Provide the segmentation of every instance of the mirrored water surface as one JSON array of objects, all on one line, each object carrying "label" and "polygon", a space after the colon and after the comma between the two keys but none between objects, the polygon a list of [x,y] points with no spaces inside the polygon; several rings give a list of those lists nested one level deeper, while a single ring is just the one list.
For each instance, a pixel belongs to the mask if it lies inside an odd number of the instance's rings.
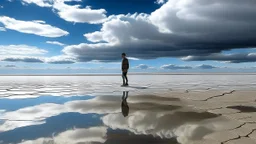
[{"label": "mirrored water surface", "polygon": [[134,143],[147,143],[174,144],[181,143],[192,140],[200,140],[206,135],[214,132],[213,122],[219,121],[223,121],[219,115],[201,111],[200,112],[187,107],[183,101],[178,98],[171,98],[154,95],[133,95],[133,93],[128,91],[124,91],[117,95],[83,96],[40,96],[35,98],[9,99],[4,98],[0,99],[1,118],[0,131],[0,135],[1,143],[38,144],[54,143],[58,144],[67,143],[72,144],[93,143],[97,144]]}]

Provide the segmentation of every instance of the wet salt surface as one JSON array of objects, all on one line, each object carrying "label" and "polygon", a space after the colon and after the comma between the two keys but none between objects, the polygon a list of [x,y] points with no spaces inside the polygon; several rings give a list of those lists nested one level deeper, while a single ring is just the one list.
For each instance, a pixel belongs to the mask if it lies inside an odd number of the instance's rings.
[{"label": "wet salt surface", "polygon": [[10,143],[19,144],[77,144],[86,143],[101,144],[130,143],[175,144],[180,143],[184,144],[217,143],[256,143],[256,134],[255,93],[256,76],[252,75],[248,76],[234,75],[205,75],[201,76],[197,75],[188,75],[150,76],[130,76],[130,87],[120,87],[121,80],[120,77],[110,76],[101,77],[93,76],[44,76],[39,76],[1,77],[0,88],[0,143],[6,144]]}]

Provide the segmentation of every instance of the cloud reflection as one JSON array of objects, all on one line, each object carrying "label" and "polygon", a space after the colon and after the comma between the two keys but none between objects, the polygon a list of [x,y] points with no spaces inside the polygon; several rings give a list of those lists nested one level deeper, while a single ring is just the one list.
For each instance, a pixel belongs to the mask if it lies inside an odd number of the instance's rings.
[{"label": "cloud reflection", "polygon": [[[212,123],[211,119],[215,119],[215,123],[219,122],[218,115],[205,112],[199,112],[195,111],[186,105],[182,100],[175,98],[160,97],[152,95],[129,96],[127,100],[129,103],[129,114],[126,118],[122,115],[120,103],[122,102],[122,95],[119,96],[99,96],[86,100],[72,101],[61,104],[48,103],[19,109],[15,111],[7,112],[3,112],[1,117],[7,120],[0,125],[0,132],[7,132],[11,130],[22,129],[25,127],[33,125],[42,125],[47,123],[47,119],[55,116],[56,117],[64,113],[95,114],[104,115],[101,119],[104,125],[114,130],[123,130],[131,132],[138,135],[150,135],[164,139],[171,139],[175,137],[177,138],[178,142],[186,144],[193,141],[201,140],[206,135],[216,130]],[[87,142],[93,142],[104,143],[105,141],[104,137],[107,135],[107,127],[101,127],[99,128],[92,128],[83,129],[79,128],[62,132],[60,130],[54,138],[41,136],[41,138],[37,136],[36,139],[24,141],[20,144],[42,144],[46,142],[49,143],[54,140],[56,144],[60,143],[63,144],[67,143],[71,144]]]},{"label": "cloud reflection", "polygon": [[18,144],[72,144],[87,143],[96,142],[103,143],[107,140],[105,139],[107,132],[107,128],[105,127],[90,127],[92,128],[84,129],[76,129],[68,130],[57,135],[52,137],[43,138],[39,138],[35,140],[26,140]]}]

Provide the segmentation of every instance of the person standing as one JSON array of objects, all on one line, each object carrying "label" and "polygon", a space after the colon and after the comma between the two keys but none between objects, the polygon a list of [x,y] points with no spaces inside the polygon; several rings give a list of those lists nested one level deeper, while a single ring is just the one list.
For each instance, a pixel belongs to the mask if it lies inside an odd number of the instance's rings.
[{"label": "person standing", "polygon": [[127,58],[126,59],[126,54],[124,53],[122,53],[122,59],[123,57],[122,64],[122,71],[123,85],[121,86],[128,86],[128,80],[127,75],[129,67],[129,62]]}]

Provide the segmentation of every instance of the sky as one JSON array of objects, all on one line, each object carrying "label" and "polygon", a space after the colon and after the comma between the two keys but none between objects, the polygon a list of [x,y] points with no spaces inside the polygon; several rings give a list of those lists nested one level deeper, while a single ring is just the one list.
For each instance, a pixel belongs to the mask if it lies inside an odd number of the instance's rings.
[{"label": "sky", "polygon": [[121,53],[125,52],[130,62],[130,72],[238,72],[256,72],[256,8],[256,1],[252,0],[177,0],[0,0],[0,74],[25,73],[23,74],[42,73],[119,73],[121,65]]}]

